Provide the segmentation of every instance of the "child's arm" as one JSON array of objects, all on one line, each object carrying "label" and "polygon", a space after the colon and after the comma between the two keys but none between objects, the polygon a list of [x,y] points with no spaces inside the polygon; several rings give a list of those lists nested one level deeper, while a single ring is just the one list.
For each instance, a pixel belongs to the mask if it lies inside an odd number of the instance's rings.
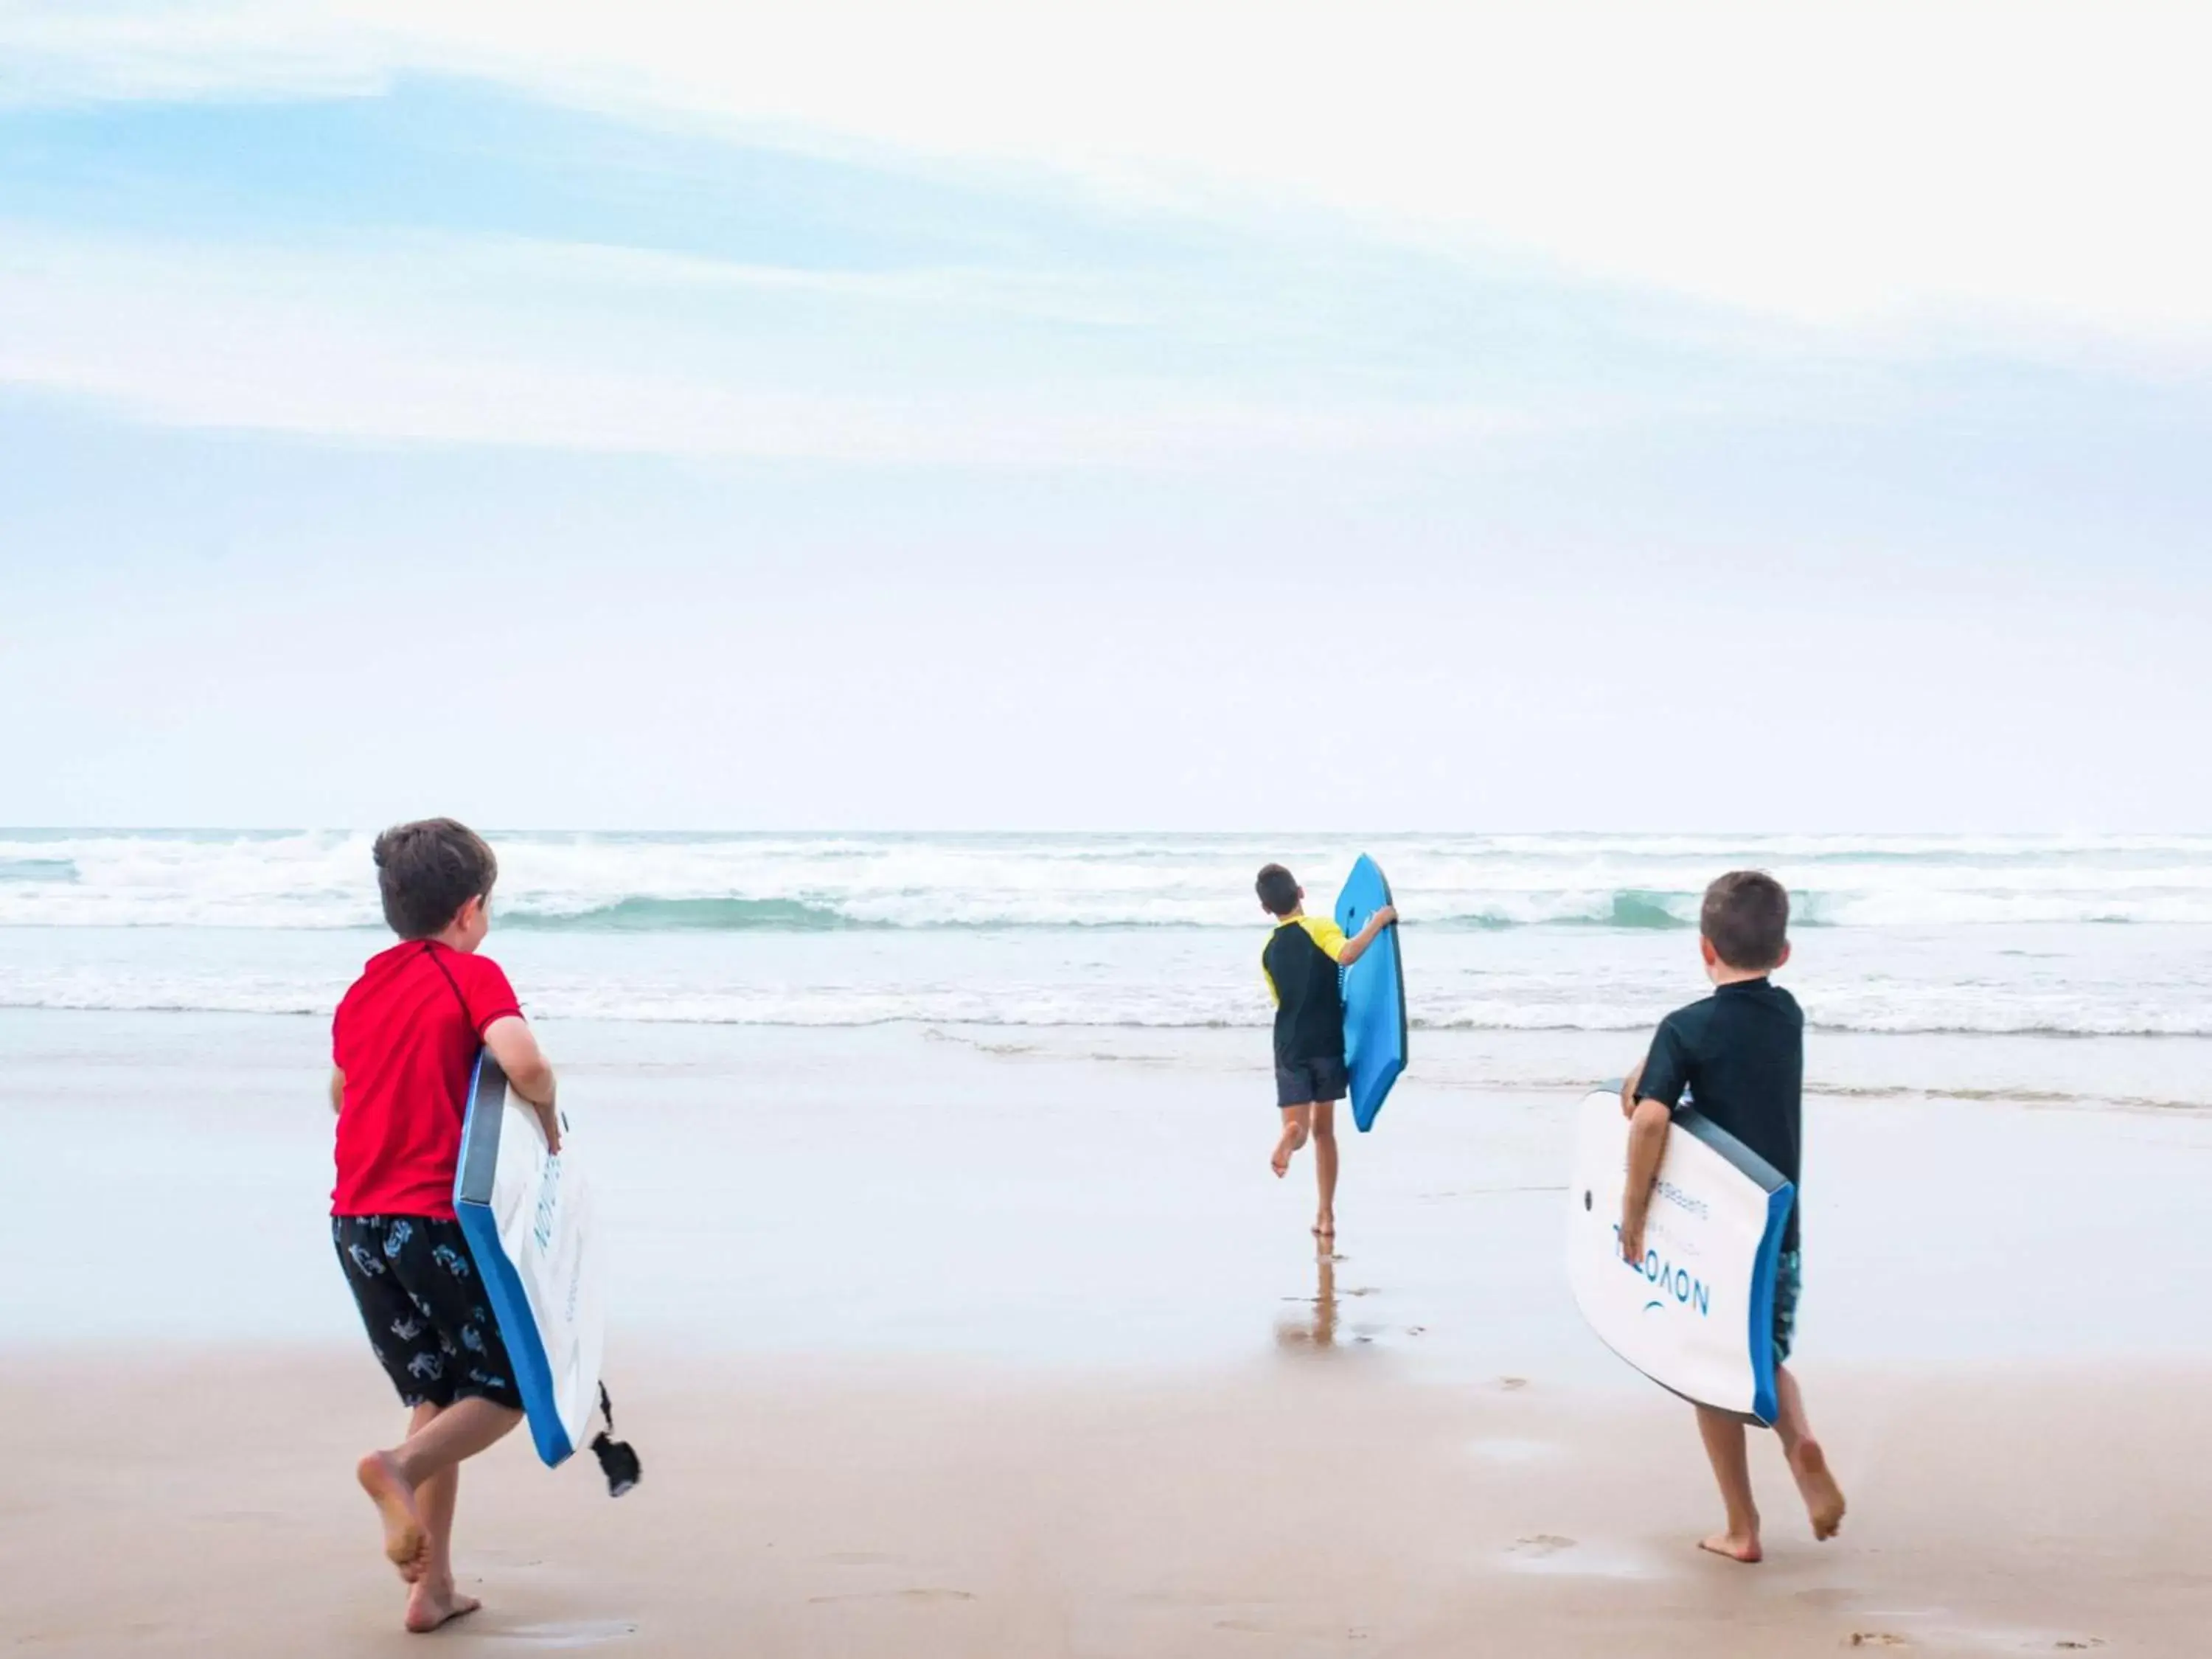
[{"label": "child's arm", "polygon": [[483,1031],[483,1041],[508,1079],[509,1086],[535,1109],[550,1153],[558,1153],[561,1144],[560,1123],[556,1104],[556,1080],[553,1070],[544,1058],[526,1021],[515,1014],[494,1019]]},{"label": "child's arm", "polygon": [[1623,1258],[1640,1267],[1644,1256],[1644,1237],[1648,1209],[1675,1106],[1690,1085],[1689,1061],[1676,1016],[1671,1015],[1658,1026],[1646,1057],[1622,1085],[1623,1109],[1629,1120],[1629,1142],[1619,1241]]},{"label": "child's arm", "polygon": [[1349,967],[1358,961],[1383,929],[1396,921],[1397,915],[1394,906],[1385,905],[1376,911],[1358,935],[1346,941],[1338,953],[1337,960],[1341,966]]},{"label": "child's arm", "polygon": [[329,1095],[331,1109],[335,1115],[342,1111],[345,1081],[343,1071],[333,1066],[329,1083]]},{"label": "child's arm", "polygon": [[1641,1265],[1644,1256],[1644,1238],[1649,1204],[1672,1120],[1672,1111],[1659,1099],[1645,1098],[1639,1100],[1630,1119],[1629,1142],[1620,1236],[1621,1255],[1630,1263]]}]

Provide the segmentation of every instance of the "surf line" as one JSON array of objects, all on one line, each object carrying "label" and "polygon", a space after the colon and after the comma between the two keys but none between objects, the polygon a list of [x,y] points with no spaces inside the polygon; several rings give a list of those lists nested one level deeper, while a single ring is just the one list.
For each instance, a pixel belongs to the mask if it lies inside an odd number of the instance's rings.
[{"label": "surf line", "polygon": [[[1700,1317],[1710,1317],[1710,1291],[1707,1285],[1684,1268],[1675,1267],[1663,1261],[1656,1249],[1648,1249],[1642,1265],[1623,1261],[1623,1264],[1672,1296],[1678,1304],[1693,1309]],[[1615,1243],[1614,1255],[1620,1261],[1620,1226],[1616,1222],[1613,1227]],[[1647,1309],[1660,1304],[1647,1304]]]}]

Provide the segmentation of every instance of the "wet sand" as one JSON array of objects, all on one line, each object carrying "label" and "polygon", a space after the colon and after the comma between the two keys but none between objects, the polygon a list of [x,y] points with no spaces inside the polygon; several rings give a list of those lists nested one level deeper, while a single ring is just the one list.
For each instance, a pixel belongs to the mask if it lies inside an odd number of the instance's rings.
[{"label": "wet sand", "polygon": [[[514,1440],[471,1468],[465,1487],[459,1575],[485,1611],[435,1638],[439,1652],[947,1656],[1322,1655],[1798,1656],[1861,1647],[1935,1654],[2196,1651],[2212,1603],[2201,1474],[2212,1450],[2201,1376],[1819,1380],[1814,1399],[1854,1505],[1841,1540],[1814,1545],[1771,1444],[1758,1447],[1771,1559],[1743,1569],[1696,1552],[1712,1502],[1686,1409],[1649,1395],[1604,1407],[1537,1379],[1487,1377],[1455,1389],[1409,1382],[1387,1357],[1311,1347],[1267,1366],[1142,1385],[1015,1377],[923,1364],[634,1364],[619,1414],[648,1462],[647,1485],[611,1502],[587,1464],[549,1474]],[[41,1655],[400,1653],[421,1645],[396,1630],[402,1600],[349,1461],[391,1413],[351,1356],[51,1356],[0,1366],[0,1626],[12,1650]]]},{"label": "wet sand", "polygon": [[[1277,1315],[1316,1295],[1310,1161],[1279,1183],[1265,1170],[1278,1127],[1261,1033],[971,1030],[908,1027],[823,1030],[606,1024],[547,1025],[579,1151],[592,1157],[617,1344],[652,1341],[687,1354],[913,1356],[1123,1372],[1233,1364],[1270,1351]],[[325,1021],[242,1016],[3,1013],[0,1030],[0,1346],[78,1342],[358,1344],[358,1326],[329,1254]],[[2198,1220],[2212,1158],[2212,1111],[2058,1109],[2004,1101],[1812,1097],[1807,1102],[1806,1281],[1800,1348],[1808,1363],[1905,1370],[2076,1362],[2212,1364],[2212,1324],[2172,1316],[2212,1282],[2212,1233]],[[1340,1288],[1347,1339],[1396,1353],[1444,1378],[1534,1368],[1573,1385],[1628,1395],[1640,1385],[1589,1336],[1565,1290],[1559,1212],[1578,1084],[1503,1090],[1462,1082],[1474,1046],[1420,1032],[1420,1055],[1371,1135],[1345,1138]],[[1567,1079],[1594,1074],[1620,1047],[1561,1033],[1525,1069]],[[148,1272],[179,1249],[250,1271]]]},{"label": "wet sand", "polygon": [[[1476,1060],[1435,1041],[1372,1136],[1346,1142],[1341,1261],[1315,1258],[1307,1168],[1279,1185],[1264,1173],[1274,1116],[1248,1033],[805,1031],[579,1025],[547,1028],[599,1182],[614,1289],[611,1381],[647,1484],[611,1504],[588,1464],[548,1475],[518,1438],[469,1474],[459,1558],[485,1614],[437,1640],[457,1650],[991,1656],[1243,1654],[1793,1655],[1909,1644],[1908,1652],[2197,1652],[2212,1620],[2212,1534],[2201,1499],[2212,1449],[2212,1330],[2194,1316],[2212,1261],[2201,1216],[2212,1115],[1948,1098],[1808,1100],[1808,1286],[1797,1365],[1853,1509],[1838,1544],[1814,1546],[1771,1443],[1758,1448],[1771,1559],[1744,1571],[1692,1547],[1719,1517],[1687,1410],[1625,1370],[1580,1325],[1562,1283],[1557,1188],[1577,1078],[1601,1057],[1569,1042],[1531,1058],[1560,1085],[1504,1091],[1461,1083]],[[28,1654],[401,1652],[400,1601],[350,1462],[396,1425],[328,1251],[322,1023],[245,1017],[35,1014],[0,1018],[0,1647]]]}]

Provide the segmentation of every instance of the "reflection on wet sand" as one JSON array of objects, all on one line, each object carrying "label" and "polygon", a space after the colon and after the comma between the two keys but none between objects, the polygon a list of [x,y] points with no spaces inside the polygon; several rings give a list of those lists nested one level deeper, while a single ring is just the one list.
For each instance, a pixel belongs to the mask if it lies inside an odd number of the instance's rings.
[{"label": "reflection on wet sand", "polygon": [[1278,1318],[1276,1331],[1278,1346],[1286,1350],[1331,1350],[1336,1346],[1338,1319],[1335,1280],[1336,1255],[1329,1241],[1317,1241],[1316,1255],[1317,1279],[1316,1291],[1306,1316],[1286,1315]]}]

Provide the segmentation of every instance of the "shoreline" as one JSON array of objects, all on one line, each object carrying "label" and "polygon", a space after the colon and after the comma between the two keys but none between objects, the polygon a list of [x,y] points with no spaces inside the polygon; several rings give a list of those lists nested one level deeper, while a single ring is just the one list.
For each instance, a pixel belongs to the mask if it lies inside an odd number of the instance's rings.
[{"label": "shoreline", "polygon": [[[566,1025],[548,1031],[605,1224],[615,1340],[730,1354],[887,1352],[1053,1368],[1225,1364],[1267,1352],[1327,1295],[1340,1338],[1441,1372],[1530,1368],[1604,1387],[1613,1363],[1583,1329],[1564,1284],[1561,1206],[1579,1085],[1553,1092],[1496,1090],[1436,1046],[1400,1085],[1374,1134],[1346,1138],[1338,1262],[1316,1261],[1310,1157],[1279,1183],[1265,1169],[1279,1127],[1267,1081],[1239,1042],[1127,1041],[1013,1052],[916,1033],[694,1031],[682,1042],[640,1027]],[[321,1035],[294,1023],[89,1016],[0,1020],[0,1296],[14,1343],[351,1341],[356,1317],[329,1253],[330,1127]],[[2212,1114],[1814,1098],[1807,1107],[1805,1356],[1872,1368],[2051,1363],[2085,1349],[2121,1364],[2212,1361],[2212,1330],[2172,1316],[2212,1275],[2212,1238],[2198,1223]],[[148,1275],[143,1264],[177,1249],[180,1194],[194,1250],[256,1265],[244,1284],[218,1274]]]},{"label": "shoreline", "polygon": [[[1237,1042],[1249,1050],[1255,1035],[1264,1040],[1271,1022],[1262,1012],[1236,1018],[969,1018],[958,1014],[900,1012],[846,1018],[759,1018],[699,1013],[627,1013],[564,1012],[533,1017],[533,1024],[551,1030],[603,1028],[664,1032],[859,1033],[894,1030],[965,1041],[969,1034],[1031,1034],[1043,1040],[1085,1036]],[[2212,1050],[2212,1031],[2152,1028],[2088,1029],[2060,1026],[1866,1025],[1821,1020],[1808,1011],[1808,1035],[1837,1044],[1954,1044],[1995,1048],[2008,1045],[2203,1045]],[[249,1006],[185,1002],[155,1004],[53,1001],[0,1001],[0,1016],[172,1019],[327,1024],[344,986],[339,985],[328,997],[307,1006]],[[1428,1041],[1470,1045],[1535,1042],[1598,1043],[1633,1049],[1651,1033],[1656,1019],[1613,1024],[1455,1021],[1413,1017],[1408,1027]],[[1847,1085],[1808,1082],[1806,1091],[1844,1097],[1856,1092]],[[1919,1089],[1919,1098],[1981,1097],[1954,1090]],[[1679,988],[1681,1001],[1697,1000],[1698,981],[1685,975]],[[2203,1101],[2170,1103],[2177,1107],[2212,1111],[2212,1097]],[[2033,1100],[2035,1097],[1991,1093],[1984,1097]],[[1239,1069],[1267,1069],[1263,1058]],[[2095,1102],[2101,1096],[2065,1097]]]}]

